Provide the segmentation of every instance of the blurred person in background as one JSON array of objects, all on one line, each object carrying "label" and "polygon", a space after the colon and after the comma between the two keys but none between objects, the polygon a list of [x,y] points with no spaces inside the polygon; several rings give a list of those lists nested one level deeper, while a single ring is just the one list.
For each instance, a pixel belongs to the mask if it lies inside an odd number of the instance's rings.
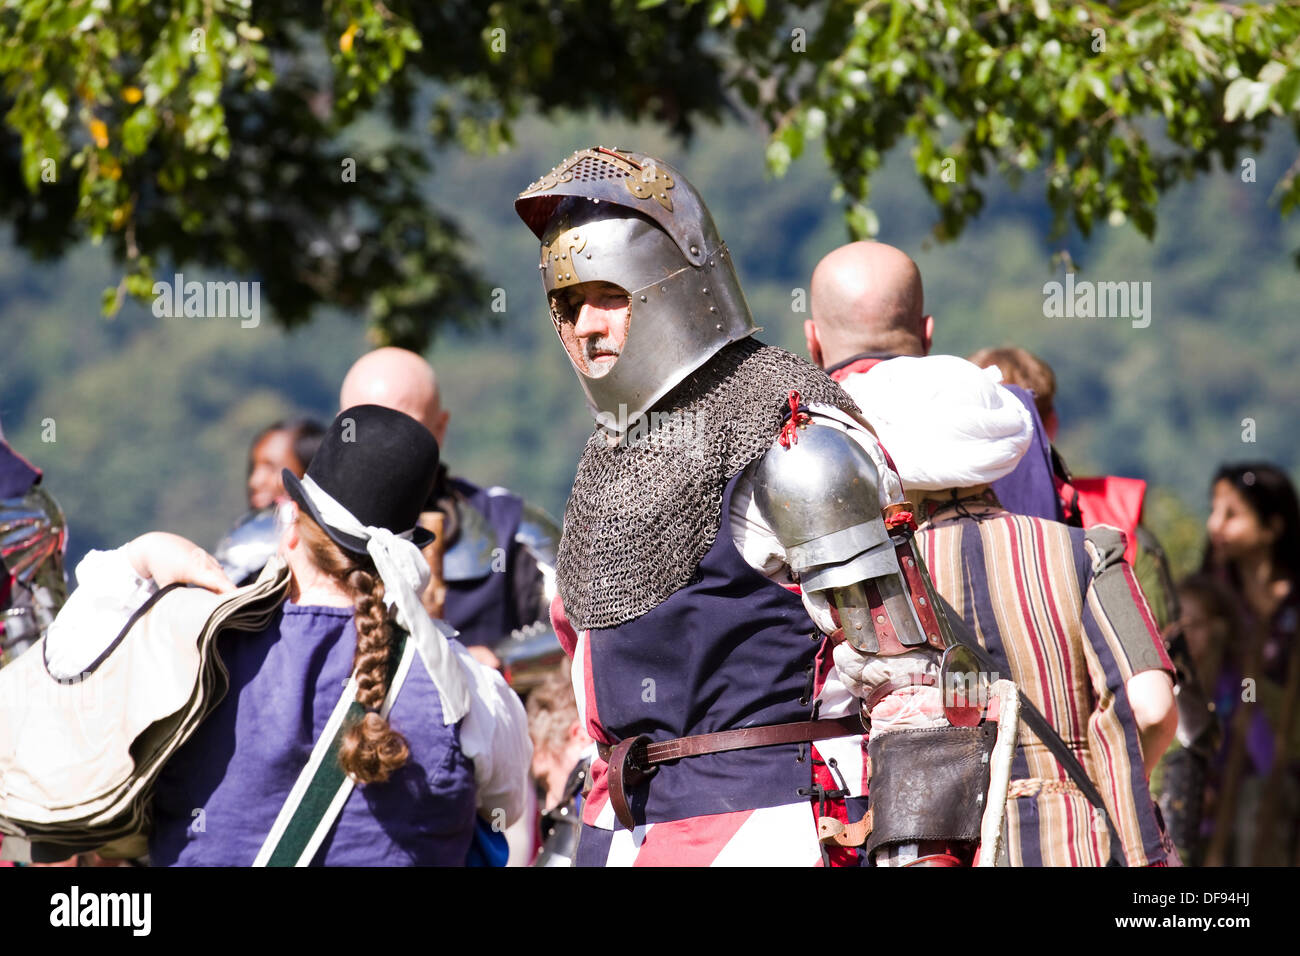
[{"label": "blurred person in background", "polygon": [[254,511],[269,508],[276,500],[286,496],[281,473],[285,468],[300,478],[306,472],[325,432],[322,424],[307,418],[301,418],[288,421],[278,421],[262,430],[254,439],[250,447],[247,487],[249,508]]},{"label": "blurred person in background", "polygon": [[[1199,856],[1198,836],[1208,764],[1218,741],[1218,728],[1208,694],[1202,691],[1194,661],[1181,634],[1181,611],[1165,552],[1158,539],[1142,521],[1147,485],[1142,479],[1115,476],[1073,477],[1057,449],[1051,443],[1060,427],[1054,404],[1057,384],[1054,370],[1043,359],[1021,347],[982,348],[969,358],[976,366],[999,368],[1004,385],[1020,386],[1022,401],[1031,400],[1044,428],[1043,442],[1052,477],[1052,490],[1058,520],[1075,527],[1092,528],[1103,525],[1119,528],[1125,535],[1125,554],[1165,643],[1176,672],[1175,690],[1179,722],[1175,740],[1151,774],[1151,787],[1171,838],[1186,862]],[[1012,476],[994,484],[994,490],[1010,510],[1022,513],[1025,489]]]},{"label": "blurred person in background", "polygon": [[877,434],[896,457],[905,490],[915,506],[921,552],[953,626],[968,631],[1043,715],[1083,766],[1113,827],[1092,825],[1100,814],[1039,733],[1022,725],[1007,802],[1008,852],[1011,865],[1105,865],[1110,858],[1135,866],[1176,864],[1149,793],[1146,776],[1168,745],[1176,729],[1172,671],[1154,622],[1123,556],[1122,536],[1113,528],[1078,529],[1004,509],[990,486],[1010,472],[1032,443],[1030,411],[989,373],[958,357],[894,359],[867,375],[862,395]]},{"label": "blurred person in background", "polygon": [[[1140,479],[1115,476],[1073,477],[1057,449],[1052,445],[1060,426],[1054,404],[1057,380],[1051,366],[1035,354],[1018,347],[984,348],[971,355],[969,361],[984,368],[996,366],[1001,373],[1003,385],[1019,387],[1019,395],[1028,395],[1043,426],[1044,444],[1052,472],[1057,519],[1076,527],[1090,528],[1103,523],[1121,529],[1126,535],[1125,558],[1133,568],[1158,624],[1163,628],[1178,618],[1172,579],[1162,546],[1141,520],[1147,484]],[[994,488],[1010,510],[1026,513],[1017,506],[1021,499],[1018,487],[1001,482]]]},{"label": "blurred person in background", "polygon": [[1154,791],[1171,835],[1185,862],[1193,867],[1203,865],[1209,826],[1206,816],[1206,793],[1212,760],[1222,741],[1222,725],[1218,714],[1231,708],[1231,698],[1241,691],[1230,675],[1225,679],[1221,667],[1226,647],[1237,638],[1239,627],[1231,593],[1214,575],[1197,573],[1181,579],[1176,590],[1177,619],[1164,629],[1166,644],[1179,670],[1177,692],[1180,720],[1177,736],[1152,778]]},{"label": "blurred person in background", "polygon": [[540,851],[532,865],[552,867],[572,865],[579,837],[584,788],[595,748],[582,723],[573,689],[569,665],[565,663],[550,672],[542,683],[529,694],[526,705],[530,736],[533,743],[532,775],[540,793]]},{"label": "blurred person in background", "polygon": [[1004,385],[1016,384],[1029,391],[1048,440],[1055,441],[1060,426],[1054,407],[1056,380],[1054,372],[1050,366],[1038,356],[1021,347],[981,348],[967,359],[982,368],[997,366],[1002,373]]},{"label": "blurred person in background", "polygon": [[[435,515],[440,515],[442,547],[440,573],[433,579],[439,593],[426,595],[426,607],[457,629],[461,640],[478,660],[496,669],[502,665],[494,649],[516,631],[547,617],[553,590],[555,552],[561,532],[551,517],[501,486],[485,488],[451,474],[443,463],[435,477],[433,493],[420,522],[427,528]],[[364,354],[348,370],[341,388],[340,407],[371,403],[401,411],[421,422],[443,446],[452,415],[443,405],[435,371],[423,357],[405,349],[387,347]]]},{"label": "blurred person in background", "polygon": [[[42,636],[68,597],[64,563],[67,536],[65,517],[57,502],[42,485],[42,472],[16,452],[5,440],[0,429],[0,668],[18,657]],[[0,836],[0,867],[12,866],[14,861],[28,859],[27,841]]]},{"label": "blurred person in background", "polygon": [[1053,445],[1059,425],[1054,406],[1056,380],[1052,368],[1037,356],[1021,348],[985,348],[971,355],[968,360],[982,368],[997,367],[1002,375],[1001,383],[1029,410],[1035,426],[1034,442],[1021,466],[994,484],[994,490],[1006,508],[1014,512],[1086,527],[1084,523],[1067,521],[1067,514],[1060,497],[1058,475],[1064,471],[1064,465]]},{"label": "blurred person in background", "polygon": [[1213,476],[1211,505],[1202,570],[1217,577],[1229,590],[1240,624],[1237,637],[1225,646],[1219,684],[1221,713],[1227,730],[1225,744],[1213,769],[1210,842],[1206,854],[1206,865],[1295,865],[1300,844],[1300,736],[1297,732],[1297,700],[1300,696],[1300,657],[1295,648],[1300,620],[1300,513],[1295,488],[1286,473],[1267,462],[1224,465]]},{"label": "blurred person in background", "polygon": [[[812,275],[810,305],[812,318],[804,322],[805,341],[811,359],[856,399],[869,419],[872,411],[862,404],[865,384],[872,370],[893,358],[929,356],[934,344],[935,318],[924,311],[923,283],[916,263],[901,250],[880,242],[858,241],[834,249],[819,262]],[[1033,442],[1012,472],[999,481],[995,489],[1005,507],[1016,513],[1053,520],[1063,519],[1055,490],[1049,436],[1026,384],[1004,372],[1004,384],[1029,411],[1033,425]]]},{"label": "blurred person in background", "polygon": [[319,422],[306,418],[277,421],[260,431],[250,444],[246,490],[249,509],[218,544],[213,553],[228,576],[239,586],[254,581],[276,549],[278,540],[273,505],[287,496],[281,475],[286,469],[299,479],[304,475],[319,446],[325,431]]},{"label": "blurred person in background", "polygon": [[1230,643],[1236,642],[1239,628],[1232,593],[1220,579],[1212,574],[1198,572],[1186,576],[1177,583],[1177,597],[1180,610],[1179,629],[1193,663],[1201,689],[1210,698],[1217,699],[1225,652]]},{"label": "blurred person in background", "polygon": [[812,361],[843,385],[853,375],[864,374],[880,362],[899,356],[921,357],[931,352],[935,317],[924,314],[923,289],[918,267],[904,252],[882,242],[860,241],[836,248],[817,264],[811,280],[810,319],[804,322],[805,341]]}]

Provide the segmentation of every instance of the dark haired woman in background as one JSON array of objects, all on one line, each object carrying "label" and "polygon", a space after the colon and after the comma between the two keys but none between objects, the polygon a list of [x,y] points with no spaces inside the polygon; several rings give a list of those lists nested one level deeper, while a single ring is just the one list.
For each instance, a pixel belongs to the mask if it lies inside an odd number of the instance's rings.
[{"label": "dark haired woman in background", "polygon": [[324,427],[309,418],[277,421],[261,430],[254,438],[249,448],[247,496],[250,511],[241,516],[214,549],[213,554],[232,581],[242,586],[255,580],[278,546],[279,532],[276,527],[274,505],[287,495],[281,474],[286,470],[301,479],[308,469],[325,433]]},{"label": "dark haired woman in background", "polygon": [[297,477],[301,478],[309,467],[325,433],[325,428],[316,421],[304,417],[288,421],[278,421],[266,427],[255,436],[250,446],[249,455],[247,489],[249,509],[255,511],[267,508],[286,494],[281,477],[282,470],[287,468]]},{"label": "dark haired woman in background", "polygon": [[1178,686],[1176,692],[1179,722],[1175,739],[1150,779],[1167,827],[1185,866],[1203,866],[1209,824],[1205,812],[1206,791],[1211,769],[1220,754],[1224,734],[1216,712],[1225,706],[1223,702],[1240,693],[1239,674],[1223,674],[1224,649],[1237,638],[1237,596],[1213,573],[1195,573],[1179,581],[1169,608],[1176,618],[1163,629],[1163,637],[1177,671]]},{"label": "dark haired woman in background", "polygon": [[1202,570],[1217,575],[1233,594],[1239,619],[1236,639],[1225,648],[1218,688],[1218,708],[1227,730],[1207,813],[1214,822],[1206,858],[1206,865],[1295,865],[1300,829],[1300,735],[1295,732],[1300,708],[1300,654],[1295,651],[1300,628],[1300,505],[1289,477],[1275,466],[1262,463],[1222,466],[1214,475],[1207,541]]}]

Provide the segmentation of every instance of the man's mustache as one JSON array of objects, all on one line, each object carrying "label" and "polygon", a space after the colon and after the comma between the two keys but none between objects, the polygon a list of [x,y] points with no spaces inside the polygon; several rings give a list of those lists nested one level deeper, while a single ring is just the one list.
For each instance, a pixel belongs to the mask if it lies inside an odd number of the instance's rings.
[{"label": "man's mustache", "polygon": [[620,355],[621,351],[613,337],[602,337],[598,339],[588,338],[584,343],[584,353],[586,358],[593,360],[598,352],[607,352],[616,357]]}]

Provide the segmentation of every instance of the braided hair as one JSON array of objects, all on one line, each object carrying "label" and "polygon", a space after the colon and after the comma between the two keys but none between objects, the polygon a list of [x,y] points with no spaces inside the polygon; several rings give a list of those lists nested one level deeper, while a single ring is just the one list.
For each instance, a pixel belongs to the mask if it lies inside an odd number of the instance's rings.
[{"label": "braided hair", "polygon": [[347,730],[341,745],[339,759],[344,771],[360,783],[383,783],[407,762],[410,755],[408,743],[378,712],[387,694],[393,631],[384,602],[384,585],[370,558],[358,558],[343,552],[307,514],[299,514],[299,532],[313,563],[322,571],[337,581],[352,598],[355,610],[354,622],[357,637],[354,661],[357,683],[357,701],[366,711],[365,716]]}]

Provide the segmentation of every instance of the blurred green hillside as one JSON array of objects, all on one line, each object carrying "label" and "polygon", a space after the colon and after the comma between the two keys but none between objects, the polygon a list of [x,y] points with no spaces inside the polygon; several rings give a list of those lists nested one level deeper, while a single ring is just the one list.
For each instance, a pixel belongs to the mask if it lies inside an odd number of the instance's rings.
[{"label": "blurred green hillside", "polygon": [[[893,156],[873,186],[883,239],[913,254],[925,277],[927,308],[937,317],[936,351],[965,355],[985,345],[1020,344],[1042,355],[1057,371],[1062,450],[1077,474],[1108,472],[1143,477],[1160,488],[1151,516],[1183,571],[1197,558],[1209,474],[1223,460],[1266,459],[1300,470],[1294,423],[1300,420],[1300,274],[1286,252],[1300,244],[1300,222],[1282,223],[1267,194],[1293,158],[1279,145],[1258,159],[1257,182],[1243,184],[1237,171],[1217,172],[1173,191],[1163,203],[1157,240],[1149,244],[1126,225],[1103,229],[1088,243],[1071,236],[1050,242],[1039,184],[1027,180],[1019,192],[990,183],[987,209],[956,244],[928,243],[932,212],[902,155]],[[110,321],[99,314],[100,293],[117,278],[102,251],[87,246],[60,263],[38,263],[15,251],[5,238],[0,262],[0,421],[10,442],[42,468],[69,517],[72,559],[153,528],[173,529],[210,547],[243,509],[247,445],[254,431],[277,417],[303,413],[332,418],[342,373],[367,344],[361,325],[334,313],[291,335],[276,329],[265,309],[258,328],[241,328],[238,319],[160,319],[132,304]],[[555,127],[524,121],[515,148],[499,156],[440,155],[427,185],[438,203],[458,216],[486,285],[504,290],[506,311],[469,316],[477,330],[446,332],[428,354],[440,375],[452,420],[445,455],[455,471],[483,484],[505,484],[559,515],[591,420],[549,323],[536,273],[536,243],[512,212],[513,195],[574,148],[598,142],[660,154],[687,173],[704,195],[736,259],[762,338],[802,353],[802,315],[791,309],[819,257],[847,237],[820,152],[811,149],[780,181],[765,178],[762,134],[738,125],[706,130],[687,148],[655,129],[603,124],[582,116]],[[1064,275],[1049,260],[1067,250],[1086,280],[1152,282],[1152,324],[1139,330],[1126,319],[1045,319],[1043,284]],[[1255,420],[1256,443],[1243,443],[1243,418]],[[41,440],[48,419],[54,421],[54,442]],[[186,272],[185,279],[235,278]]]}]

